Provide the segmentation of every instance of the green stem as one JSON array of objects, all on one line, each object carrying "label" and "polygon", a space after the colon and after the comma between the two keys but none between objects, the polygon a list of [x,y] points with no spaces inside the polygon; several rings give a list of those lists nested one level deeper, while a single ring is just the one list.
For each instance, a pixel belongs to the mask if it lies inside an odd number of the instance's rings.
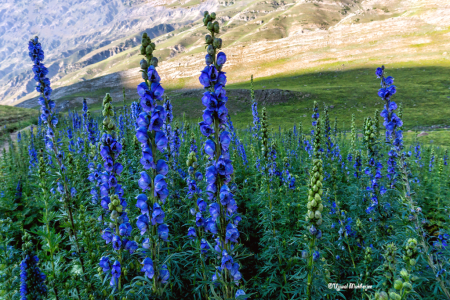
[{"label": "green stem", "polygon": [[307,289],[307,299],[310,300],[312,299],[311,288],[312,288],[313,276],[314,267],[313,260],[313,254],[315,243],[315,236],[313,236],[310,241],[309,252],[308,270]]}]

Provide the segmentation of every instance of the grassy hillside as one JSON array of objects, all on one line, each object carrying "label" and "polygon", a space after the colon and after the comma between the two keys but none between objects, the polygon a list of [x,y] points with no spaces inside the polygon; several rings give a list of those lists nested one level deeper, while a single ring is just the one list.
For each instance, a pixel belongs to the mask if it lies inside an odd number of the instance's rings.
[{"label": "grassy hillside", "polygon": [[38,110],[22,108],[2,105],[0,105],[0,141],[5,139],[9,133],[33,124],[37,124],[39,112]]},{"label": "grassy hillside", "polygon": [[[383,105],[377,94],[381,82],[375,77],[375,66],[342,71],[302,72],[297,75],[281,77],[274,76],[261,78],[255,77],[254,89],[267,89],[274,88],[298,91],[311,94],[312,96],[298,99],[293,99],[287,103],[267,107],[270,123],[282,126],[288,126],[294,122],[303,121],[309,122],[313,100],[318,101],[321,105],[334,106],[330,111],[332,118],[337,117],[340,122],[346,122],[346,129],[350,126],[349,120],[352,113],[356,115],[357,125],[361,125],[364,116],[372,115],[376,109],[382,109]],[[387,74],[394,77],[398,93],[391,98],[398,103],[403,103],[405,129],[411,129],[418,125],[422,126],[443,125],[450,126],[450,64],[443,64],[439,66],[433,66],[433,61],[423,62],[423,66],[409,66],[403,63],[386,64]],[[239,112],[234,118],[236,124],[241,126],[252,121],[250,102],[246,111]],[[228,85],[228,88],[249,88],[249,82]]]}]

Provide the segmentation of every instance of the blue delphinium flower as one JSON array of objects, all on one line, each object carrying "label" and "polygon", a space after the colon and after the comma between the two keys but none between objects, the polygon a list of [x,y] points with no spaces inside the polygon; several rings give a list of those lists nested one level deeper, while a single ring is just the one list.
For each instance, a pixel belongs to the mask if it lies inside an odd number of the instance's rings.
[{"label": "blue delphinium flower", "polygon": [[82,110],[83,112],[82,116],[83,126],[83,130],[86,132],[88,132],[88,113],[87,115],[88,109],[87,102],[85,98],[83,100]]},{"label": "blue delphinium flower", "polygon": [[103,272],[107,272],[110,271],[111,267],[111,263],[110,262],[109,257],[103,257],[100,259],[99,266],[102,268]]},{"label": "blue delphinium flower", "polygon": [[29,167],[30,171],[37,166],[38,162],[37,153],[36,149],[34,145],[34,128],[32,124],[30,127],[30,143],[28,147],[28,153],[30,158],[29,161]]},{"label": "blue delphinium flower", "polygon": [[257,138],[258,138],[258,133],[261,127],[260,120],[258,114],[257,106],[257,102],[254,95],[253,84],[253,75],[251,75],[251,93],[252,105],[253,125],[252,132],[253,130],[253,136]]},{"label": "blue delphinium flower", "polygon": [[378,92],[378,96],[385,102],[384,108],[380,115],[384,118],[384,125],[386,129],[386,141],[394,146],[389,153],[388,164],[388,177],[390,180],[391,189],[395,184],[397,175],[396,174],[396,161],[399,153],[403,148],[403,133],[400,129],[403,125],[403,123],[399,116],[394,112],[397,108],[397,104],[393,101],[391,101],[391,97],[396,93],[396,88],[393,84],[394,78],[390,76],[384,77],[385,69],[383,65],[381,68],[377,68],[376,71],[377,78],[381,78],[381,87]]},{"label": "blue delphinium flower", "polygon": [[167,283],[170,276],[169,269],[168,271],[167,265],[163,264],[160,269],[159,274],[159,278],[162,284],[163,284]]},{"label": "blue delphinium flower", "polygon": [[232,244],[237,242],[239,231],[232,221],[232,216],[237,212],[237,205],[228,186],[231,180],[231,176],[234,172],[229,153],[230,140],[230,134],[227,130],[230,126],[228,111],[226,107],[227,98],[225,90],[227,79],[222,69],[227,60],[224,52],[220,52],[216,55],[222,44],[222,40],[213,36],[219,32],[219,24],[216,22],[211,26],[215,18],[215,13],[211,14],[204,12],[204,26],[211,22],[207,29],[212,33],[206,36],[207,48],[208,53],[205,58],[206,66],[201,72],[199,80],[205,90],[201,100],[205,108],[203,112],[203,121],[199,123],[200,131],[209,140],[205,145],[205,152],[207,147],[216,150],[210,153],[210,163],[207,167],[205,176],[207,184],[206,192],[210,201],[216,201],[210,204],[210,217],[205,220],[205,230],[218,235],[222,248],[220,253],[222,264],[219,276],[224,268],[231,270],[233,260],[232,255]]},{"label": "blue delphinium flower", "polygon": [[429,168],[429,172],[432,172],[433,170],[434,165],[433,165],[435,161],[435,153],[433,148],[431,151],[430,157]]},{"label": "blue delphinium flower", "polygon": [[151,258],[147,257],[142,261],[143,266],[141,270],[141,272],[144,272],[144,275],[151,279],[152,279],[154,275],[154,271],[153,262]]},{"label": "blue delphinium flower", "polygon": [[319,260],[320,255],[319,251],[314,251],[313,254],[313,259],[315,262],[318,258]]},{"label": "blue delphinium flower", "polygon": [[[164,223],[165,214],[163,207],[165,200],[169,194],[167,186],[166,179],[169,169],[164,159],[158,159],[158,155],[162,158],[162,152],[167,148],[168,138],[166,135],[168,122],[172,117],[170,112],[168,117],[165,108],[171,110],[170,102],[166,102],[165,107],[158,105],[157,102],[163,100],[164,90],[160,83],[161,79],[156,69],[158,61],[152,54],[155,46],[145,32],[142,37],[143,50],[141,54],[145,55],[146,59],[142,59],[140,63],[142,75],[144,81],[137,86],[137,91],[140,97],[140,105],[142,109],[136,119],[136,137],[141,144],[142,150],[142,157],[140,161],[145,171],[141,171],[141,176],[138,183],[142,191],[137,197],[137,201],[136,206],[141,210],[141,214],[137,219],[137,225],[142,235],[148,232],[148,238],[147,243],[156,244],[158,248],[163,241],[168,242],[169,229],[168,225]],[[151,263],[151,273],[159,272],[158,277],[163,278],[159,283],[166,284],[169,274],[164,267],[153,266],[153,262],[158,262],[159,250],[157,254],[152,250],[151,257],[147,257],[148,266],[142,269],[148,277]],[[137,114],[136,105],[132,110]],[[146,257],[148,252],[144,252]]]},{"label": "blue delphinium flower", "polygon": [[47,299],[48,292],[45,283],[46,275],[42,273],[37,265],[38,261],[39,261],[38,257],[34,255],[34,253],[30,251],[26,251],[26,255],[24,259],[20,262],[20,271],[21,269],[20,277],[21,281],[20,290],[21,300],[33,299],[40,300]]},{"label": "blue delphinium flower", "polygon": [[119,261],[115,261],[111,268],[111,278],[110,285],[112,286],[116,286],[117,283],[119,278],[121,277],[121,266]]}]

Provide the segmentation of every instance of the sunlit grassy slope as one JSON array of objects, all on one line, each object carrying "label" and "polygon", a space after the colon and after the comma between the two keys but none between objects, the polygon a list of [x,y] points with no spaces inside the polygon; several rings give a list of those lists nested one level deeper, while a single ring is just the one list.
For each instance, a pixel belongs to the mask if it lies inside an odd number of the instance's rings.
[{"label": "sunlit grassy slope", "polygon": [[3,140],[9,133],[14,131],[25,127],[31,124],[36,124],[38,119],[38,112],[37,110],[15,107],[0,105],[0,140]]}]

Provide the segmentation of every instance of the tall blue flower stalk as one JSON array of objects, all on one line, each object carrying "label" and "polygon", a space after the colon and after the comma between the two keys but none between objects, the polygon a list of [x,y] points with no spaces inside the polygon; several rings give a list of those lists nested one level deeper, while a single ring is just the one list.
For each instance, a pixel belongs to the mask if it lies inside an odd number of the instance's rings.
[{"label": "tall blue flower stalk", "polygon": [[82,118],[83,130],[85,133],[88,132],[88,113],[87,115],[88,109],[87,102],[85,98],[83,99],[82,110],[83,111]]},{"label": "tall blue flower stalk", "polygon": [[[41,94],[38,101],[41,106],[41,114],[38,120],[47,125],[45,140],[45,144],[48,151],[49,165],[54,164],[50,154],[52,151],[55,156],[59,167],[62,186],[61,193],[63,196],[64,203],[71,227],[70,235],[75,244],[77,252],[80,253],[79,239],[78,238],[73,217],[71,195],[69,191],[69,185],[67,181],[67,177],[62,175],[66,171],[62,161],[63,155],[59,149],[58,138],[58,134],[56,127],[58,120],[55,108],[55,102],[50,98],[51,96],[52,90],[50,86],[50,80],[46,77],[48,73],[48,69],[43,65],[44,56],[44,52],[37,36],[30,40],[28,44],[29,56],[34,64],[32,69],[34,74],[34,80],[37,82],[36,91]],[[82,271],[85,272],[83,259],[81,255],[79,255]]]},{"label": "tall blue flower stalk", "polygon": [[252,129],[253,133],[253,137],[258,138],[258,133],[261,128],[260,120],[258,115],[257,102],[255,98],[254,90],[253,85],[253,75],[251,75],[251,95],[252,105],[253,125],[254,125]]},{"label": "tall blue flower stalk", "polygon": [[118,290],[121,291],[121,267],[123,264],[123,249],[128,250],[132,254],[138,247],[137,242],[127,239],[131,234],[132,228],[125,210],[127,203],[123,197],[124,191],[119,183],[118,179],[124,167],[117,161],[122,150],[122,145],[117,139],[116,126],[113,121],[114,113],[111,103],[113,98],[107,93],[103,100],[103,131],[101,141],[101,148],[100,153],[103,159],[105,172],[103,172],[101,177],[102,183],[100,187],[101,197],[101,206],[106,211],[111,211],[110,218],[112,222],[109,227],[103,230],[102,237],[107,244],[111,243],[113,248],[116,260],[111,271],[111,279],[110,284],[114,289],[118,284]]},{"label": "tall blue flower stalk", "polygon": [[376,74],[377,78],[381,78],[381,87],[378,92],[378,96],[381,97],[385,104],[383,110],[380,115],[384,118],[385,133],[386,141],[393,146],[388,153],[388,174],[387,176],[390,181],[390,187],[393,188],[397,179],[396,167],[398,154],[403,148],[403,136],[401,128],[403,124],[402,120],[396,115],[395,111],[397,108],[397,104],[393,101],[391,101],[391,97],[396,93],[396,88],[393,84],[395,79],[391,76],[385,77],[385,69],[384,66],[376,69]]},{"label": "tall blue flower stalk", "polygon": [[29,167],[30,171],[37,166],[38,162],[37,153],[36,149],[34,145],[34,131],[33,133],[34,128],[32,124],[30,127],[30,143],[28,147],[29,158]]},{"label": "tall blue flower stalk", "polygon": [[236,220],[237,214],[237,206],[232,193],[228,185],[234,170],[229,154],[231,139],[230,134],[227,130],[228,112],[226,105],[227,99],[225,90],[226,76],[222,69],[226,61],[226,56],[224,52],[217,53],[222,47],[222,40],[214,36],[220,31],[219,23],[215,19],[217,14],[205,12],[203,21],[211,35],[206,35],[207,54],[205,58],[206,66],[201,73],[199,80],[205,90],[202,99],[202,103],[206,108],[203,112],[203,121],[199,123],[201,133],[208,138],[205,144],[205,153],[209,156],[210,164],[206,169],[207,193],[210,203],[209,208],[210,216],[205,222],[205,230],[210,232],[216,239],[216,250],[220,258],[221,264],[216,267],[216,272],[213,277],[213,281],[220,281],[223,295],[227,300],[240,291],[235,291],[241,277],[238,263],[234,261],[234,244],[238,243],[239,233]]},{"label": "tall blue flower stalk", "polygon": [[47,288],[45,284],[46,275],[41,272],[37,264],[39,260],[32,249],[33,247],[31,242],[28,233],[25,233],[22,239],[24,243],[22,247],[24,251],[23,253],[24,257],[20,264],[20,299],[23,300],[33,299],[34,300],[42,300],[47,299],[48,293]]},{"label": "tall blue flower stalk", "polygon": [[[202,276],[204,281],[207,281],[206,270],[206,254],[210,248],[205,236],[205,220],[204,215],[207,209],[207,204],[201,197],[202,190],[198,187],[197,182],[203,179],[202,172],[196,171],[199,166],[197,155],[197,147],[194,133],[191,133],[191,140],[190,151],[186,162],[188,169],[189,176],[187,176],[187,182],[188,186],[187,191],[187,196],[190,201],[190,214],[196,217],[194,221],[196,226],[192,226],[188,228],[187,237],[192,240],[195,244],[196,249],[200,255],[201,269]],[[207,287],[205,284],[202,291],[204,298],[208,297]],[[207,152],[209,152],[210,148],[205,147]]]},{"label": "tall blue flower stalk", "polygon": [[169,173],[169,168],[163,157],[162,153],[167,146],[168,140],[162,129],[166,116],[163,106],[157,105],[157,101],[161,101],[165,90],[160,84],[160,77],[156,70],[158,60],[152,54],[156,46],[144,32],[142,38],[141,54],[147,57],[140,62],[142,76],[144,81],[137,86],[137,91],[140,97],[140,104],[142,111],[137,119],[136,139],[141,143],[142,155],[140,162],[145,171],[140,172],[139,186],[142,191],[137,197],[137,206],[142,213],[137,219],[137,225],[142,235],[147,235],[142,246],[147,249],[144,253],[146,257],[143,262],[144,266],[142,270],[146,276],[153,280],[153,294],[162,295],[163,287],[169,280],[169,271],[160,256],[163,243],[168,241],[169,227],[164,222],[165,214],[163,206],[169,194],[165,176]]},{"label": "tall blue flower stalk", "polygon": [[[377,220],[380,221],[379,226],[379,230],[380,234],[376,238],[386,234],[386,230],[385,221],[387,220],[390,203],[385,203],[383,207],[380,202],[381,200],[381,196],[387,191],[381,184],[381,180],[382,176],[381,171],[383,167],[382,163],[380,162],[378,153],[379,149],[376,136],[376,128],[375,121],[369,117],[366,121],[366,127],[364,131],[364,140],[367,150],[367,164],[365,172],[369,179],[369,185],[366,189],[370,194],[371,201],[366,211],[369,215],[377,211]],[[368,219],[372,221],[372,218]]]}]

